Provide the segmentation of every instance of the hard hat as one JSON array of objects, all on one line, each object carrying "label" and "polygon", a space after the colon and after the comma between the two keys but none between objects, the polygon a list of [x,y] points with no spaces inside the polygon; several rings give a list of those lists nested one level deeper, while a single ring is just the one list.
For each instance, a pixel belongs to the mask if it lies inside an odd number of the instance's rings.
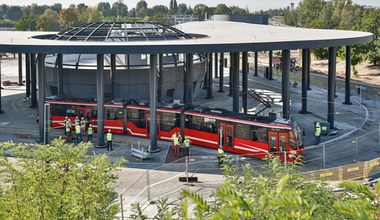
[{"label": "hard hat", "polygon": [[111,132],[110,128],[108,131],[109,132]]},{"label": "hard hat", "polygon": [[316,126],[320,126],[319,121],[318,123],[317,121]]},{"label": "hard hat", "polygon": [[78,116],[75,117],[78,118]]},{"label": "hard hat", "polygon": [[84,119],[84,117],[80,118],[83,119]]},{"label": "hard hat", "polygon": [[66,119],[69,117],[65,116],[65,120]]},{"label": "hard hat", "polygon": [[68,119],[68,121],[71,121],[71,119]]},{"label": "hard hat", "polygon": [[91,123],[90,125],[89,123],[89,127],[92,127]]}]

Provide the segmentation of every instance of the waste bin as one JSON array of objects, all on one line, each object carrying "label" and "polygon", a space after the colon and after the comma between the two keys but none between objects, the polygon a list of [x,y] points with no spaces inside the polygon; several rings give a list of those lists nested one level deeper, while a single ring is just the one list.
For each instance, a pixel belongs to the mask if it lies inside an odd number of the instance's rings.
[{"label": "waste bin", "polygon": [[319,122],[321,129],[321,135],[329,135],[330,131],[330,123],[328,122]]}]

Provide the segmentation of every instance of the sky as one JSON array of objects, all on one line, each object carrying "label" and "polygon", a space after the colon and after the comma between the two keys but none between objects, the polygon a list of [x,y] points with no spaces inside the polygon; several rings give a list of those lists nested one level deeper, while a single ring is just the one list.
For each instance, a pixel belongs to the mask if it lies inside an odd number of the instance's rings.
[{"label": "sky", "polygon": [[[193,6],[200,3],[213,7],[219,4],[225,4],[229,6],[235,5],[245,9],[247,6],[250,11],[268,10],[268,9],[283,8],[291,5],[289,3],[294,3],[296,7],[301,0],[240,0],[236,1],[228,0],[177,0],[177,4],[183,3]],[[64,8],[67,8],[71,4],[76,4],[83,3],[89,6],[96,6],[100,2],[109,2],[111,5],[118,0],[51,0],[22,0],[12,1],[12,3],[8,0],[0,0],[0,4],[15,5],[21,5],[19,6],[28,5],[35,3],[41,5],[45,4],[49,5],[53,5],[55,3],[61,3]],[[353,0],[354,4],[366,5],[371,6],[380,7],[380,0]],[[148,3],[148,7],[160,4],[169,5],[170,0],[144,0]],[[129,7],[127,8],[132,8],[136,6],[138,0],[121,0]]]}]

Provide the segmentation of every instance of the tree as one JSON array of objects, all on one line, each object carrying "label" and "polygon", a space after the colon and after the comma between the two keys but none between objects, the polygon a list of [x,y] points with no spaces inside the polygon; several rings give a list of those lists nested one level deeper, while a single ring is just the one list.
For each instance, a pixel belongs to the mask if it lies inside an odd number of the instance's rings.
[{"label": "tree", "polygon": [[231,13],[231,9],[224,4],[219,4],[215,7],[214,12],[214,14],[219,15],[230,15]]},{"label": "tree", "polygon": [[127,5],[126,5],[121,2],[115,2],[112,6],[111,11],[112,16],[119,18],[127,17],[128,13],[128,9]]},{"label": "tree", "polygon": [[117,179],[116,171],[116,167],[121,165],[122,160],[115,163],[111,163],[106,155],[88,156],[86,155],[89,145],[82,143],[76,146],[72,144],[65,144],[63,140],[58,139],[53,141],[51,145],[31,145],[8,143],[1,144],[3,149],[7,149],[13,151],[18,158],[18,162],[16,166],[8,160],[3,151],[0,160],[2,178],[0,204],[0,219],[113,219],[118,210],[118,204],[114,202],[117,198],[117,194],[114,191],[115,180]]},{"label": "tree", "polygon": [[17,6],[12,6],[10,7],[9,8],[7,12],[6,17],[6,18],[12,21],[16,21],[20,19],[23,15],[23,11],[22,11],[21,7]]},{"label": "tree", "polygon": [[[255,170],[247,164],[239,168],[239,171],[236,166],[224,165],[224,170],[225,182],[220,186],[216,190],[211,197],[206,199],[201,195],[188,189],[183,190],[181,194],[184,198],[182,203],[173,209],[168,209],[164,199],[159,200],[158,213],[154,219],[171,219],[174,215],[179,216],[179,219],[190,219],[191,215],[195,219],[240,219],[244,220],[253,219],[347,219],[348,215],[332,208],[336,202],[340,199],[339,195],[335,195],[329,187],[322,181],[310,181],[303,176],[296,168],[294,164],[282,164],[279,159],[273,157],[268,165],[264,165],[259,171]],[[133,213],[134,219],[143,219],[144,214],[138,204],[135,204]],[[189,209],[188,200],[192,200],[195,205]]]},{"label": "tree", "polygon": [[42,31],[58,31],[60,27],[60,22],[59,24],[60,18],[59,14],[51,9],[47,9],[44,13],[43,15],[37,17],[36,22],[37,29],[41,30]]},{"label": "tree", "polygon": [[51,9],[57,12],[57,13],[61,13],[60,12],[62,9],[62,4],[60,3],[56,3],[50,7],[52,8]]},{"label": "tree", "polygon": [[103,20],[103,16],[101,12],[96,9],[98,8],[94,7],[87,7],[83,12],[79,13],[78,19],[78,23],[87,23],[96,22],[100,22]]},{"label": "tree", "polygon": [[183,15],[185,15],[187,11],[187,5],[183,3],[180,3],[178,6],[178,11],[177,9],[178,14]]},{"label": "tree", "polygon": [[150,9],[148,9],[147,15],[151,17],[156,15],[159,14],[164,15],[168,14],[169,9],[166,6],[162,5],[156,5],[154,6]]},{"label": "tree", "polygon": [[78,24],[79,22],[78,14],[76,9],[70,8],[66,8],[68,9],[63,9],[60,13],[60,24],[66,29]]},{"label": "tree", "polygon": [[112,16],[111,7],[109,3],[107,2],[100,2],[99,4],[98,2],[97,9],[102,12],[103,16],[108,17],[108,16]]},{"label": "tree", "polygon": [[36,29],[36,18],[38,17],[28,16],[24,16],[15,23],[15,27],[17,31],[21,31],[34,30]]},{"label": "tree", "polygon": [[169,10],[170,14],[177,14],[178,10],[177,1],[175,0],[170,0],[169,6]]},{"label": "tree", "polygon": [[142,17],[144,17],[146,14],[148,9],[148,5],[146,1],[145,0],[141,0],[137,3],[136,8],[137,16]]},{"label": "tree", "polygon": [[237,6],[230,6],[231,14],[242,15],[246,15],[247,13],[246,9],[241,8]]},{"label": "tree", "polygon": [[207,6],[203,4],[197,4],[196,6],[195,4],[193,11],[194,15],[204,16],[207,17],[206,15],[208,14],[209,10],[208,6]]}]

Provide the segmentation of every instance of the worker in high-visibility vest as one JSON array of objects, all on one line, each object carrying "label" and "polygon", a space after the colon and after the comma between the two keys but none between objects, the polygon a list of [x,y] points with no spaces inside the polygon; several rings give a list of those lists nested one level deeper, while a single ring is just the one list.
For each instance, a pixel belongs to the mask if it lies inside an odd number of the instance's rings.
[{"label": "worker in high-visibility vest", "polygon": [[186,135],[185,138],[183,142],[183,144],[186,150],[186,156],[189,156],[189,150],[191,142]]},{"label": "worker in high-visibility vest", "polygon": [[173,139],[174,152],[174,156],[177,156],[175,157],[179,156],[179,150],[180,146],[179,137],[178,135],[175,135]]},{"label": "worker in high-visibility vest", "polygon": [[112,134],[110,129],[109,128],[107,135],[106,134],[107,144],[107,149],[108,151],[112,151]]},{"label": "worker in high-visibility vest", "polygon": [[220,167],[223,163],[225,158],[225,155],[223,149],[219,148],[218,149],[218,157],[217,155],[218,160],[218,164]]},{"label": "worker in high-visibility vest", "polygon": [[69,118],[66,123],[65,127],[67,138],[71,138],[71,128],[72,124],[71,126],[71,121]]},{"label": "worker in high-visibility vest", "polygon": [[89,126],[87,130],[87,142],[92,142],[93,130],[92,126],[90,123]]},{"label": "worker in high-visibility vest", "polygon": [[320,125],[317,121],[315,128],[315,145],[319,145],[320,141],[321,129]]},{"label": "worker in high-visibility vest", "polygon": [[75,125],[79,125],[80,121],[80,120],[77,115],[74,121],[75,123]]},{"label": "worker in high-visibility vest", "polygon": [[75,127],[76,139],[77,143],[81,142],[83,141],[82,137],[81,128],[79,124],[78,123]]}]

